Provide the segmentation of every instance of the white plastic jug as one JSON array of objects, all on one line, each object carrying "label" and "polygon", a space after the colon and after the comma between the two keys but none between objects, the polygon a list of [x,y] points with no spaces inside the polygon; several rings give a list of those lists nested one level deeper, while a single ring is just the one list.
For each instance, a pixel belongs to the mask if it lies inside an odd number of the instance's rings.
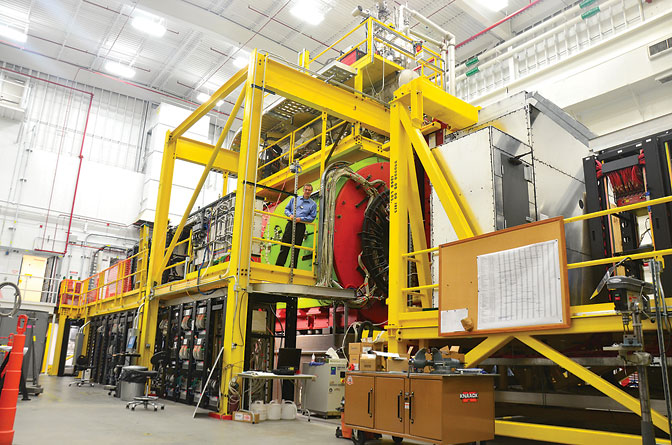
[{"label": "white plastic jug", "polygon": [[267,409],[267,419],[270,420],[280,420],[281,418],[282,408],[281,404],[274,400],[268,404]]},{"label": "white plastic jug", "polygon": [[293,401],[283,401],[281,412],[281,416],[282,420],[295,420],[297,413],[297,407]]},{"label": "white plastic jug", "polygon": [[263,421],[267,420],[267,412],[268,410],[267,405],[265,405],[263,401],[258,400],[258,401],[253,402],[251,408],[250,408],[253,413],[258,414],[259,414],[259,421]]}]

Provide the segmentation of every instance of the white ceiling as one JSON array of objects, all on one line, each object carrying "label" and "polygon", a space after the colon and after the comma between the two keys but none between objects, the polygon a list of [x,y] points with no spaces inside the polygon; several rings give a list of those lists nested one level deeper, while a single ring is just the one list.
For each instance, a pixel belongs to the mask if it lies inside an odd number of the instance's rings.
[{"label": "white ceiling", "polygon": [[[49,73],[68,67],[67,73],[82,82],[93,84],[103,82],[107,88],[131,94],[141,97],[157,92],[192,101],[200,91],[211,93],[238,69],[232,64],[235,58],[257,47],[294,62],[299,51],[305,48],[316,55],[361,21],[350,13],[360,2],[356,0],[314,0],[325,13],[325,19],[319,26],[309,26],[289,13],[296,0],[130,0],[126,2],[115,0],[2,0],[3,5],[30,15],[29,36],[25,45],[0,39],[0,59]],[[511,13],[529,4],[532,0],[509,0],[509,6],[505,11],[494,13],[484,9],[474,0],[409,0],[408,4],[455,34],[460,43]],[[489,32],[459,47],[457,60],[464,60],[577,2],[570,0],[542,0],[524,12]],[[168,30],[162,38],[152,37],[132,28],[130,17],[137,8],[166,17]],[[123,85],[111,81],[111,76],[104,71],[104,63],[109,60],[132,64],[136,70],[135,78]],[[227,112],[232,104],[224,103],[220,111]],[[373,3],[361,2],[363,7],[370,7]]]}]

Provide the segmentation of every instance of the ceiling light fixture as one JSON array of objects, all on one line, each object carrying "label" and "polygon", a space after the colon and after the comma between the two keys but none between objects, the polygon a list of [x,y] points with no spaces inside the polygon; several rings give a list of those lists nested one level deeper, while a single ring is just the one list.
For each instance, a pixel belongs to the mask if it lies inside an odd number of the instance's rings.
[{"label": "ceiling light fixture", "polygon": [[317,1],[313,0],[298,0],[290,11],[292,15],[313,26],[317,25],[324,20],[324,14],[317,5]]},{"label": "ceiling light fixture", "polygon": [[25,10],[17,5],[11,6],[0,5],[0,36],[21,42],[26,42],[29,26],[30,19],[29,16],[29,10]]},{"label": "ceiling light fixture", "polygon": [[166,19],[143,11],[136,10],[135,15],[131,23],[134,28],[142,32],[155,37],[162,37],[166,31]]},{"label": "ceiling light fixture", "polygon": [[9,25],[0,24],[0,35],[15,41],[23,42],[27,42],[27,28],[24,32],[14,27],[8,26]]},{"label": "ceiling light fixture", "polygon": [[133,78],[135,75],[135,70],[128,65],[116,62],[110,61],[105,62],[105,70],[112,74],[117,75],[121,77],[128,78]]},{"label": "ceiling light fixture", "polygon": [[479,4],[493,12],[503,11],[502,10],[508,7],[508,0],[477,0]]}]

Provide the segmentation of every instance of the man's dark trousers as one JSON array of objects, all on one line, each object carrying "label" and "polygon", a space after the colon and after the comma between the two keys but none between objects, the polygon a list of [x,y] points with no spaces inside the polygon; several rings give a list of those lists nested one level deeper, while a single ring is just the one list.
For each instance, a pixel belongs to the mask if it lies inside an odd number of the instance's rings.
[{"label": "man's dark trousers", "polygon": [[[302,244],[305,233],[306,227],[305,223],[297,222],[296,227],[295,245],[294,254],[294,267],[296,268],[298,264],[299,253],[302,249],[297,248]],[[284,267],[291,247],[282,245],[280,251],[280,252],[276,261],[276,265]],[[282,242],[288,244],[292,244],[292,221],[287,221],[287,223],[282,238]]]}]

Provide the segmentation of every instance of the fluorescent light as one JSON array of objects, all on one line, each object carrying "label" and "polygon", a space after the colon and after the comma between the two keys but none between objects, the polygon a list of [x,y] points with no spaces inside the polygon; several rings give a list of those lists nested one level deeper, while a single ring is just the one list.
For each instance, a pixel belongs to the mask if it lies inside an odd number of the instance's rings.
[{"label": "fluorescent light", "polygon": [[105,63],[105,70],[113,74],[126,78],[133,78],[135,74],[135,70],[128,65],[125,65],[117,62],[109,61]]},{"label": "fluorescent light", "polygon": [[21,42],[26,42],[27,38],[27,34],[25,31],[21,31],[13,27],[8,26],[0,24],[0,35],[13,40]]},{"label": "fluorescent light", "polygon": [[324,15],[320,8],[318,8],[316,0],[298,0],[290,11],[292,15],[311,25],[317,25],[324,20]]},{"label": "fluorescent light", "polygon": [[237,57],[233,61],[234,66],[238,68],[242,68],[246,66],[249,62],[249,55],[247,54],[242,54]]},{"label": "fluorescent light", "polygon": [[507,7],[508,7],[508,0],[477,0],[479,4],[480,4],[487,9],[492,10],[490,11],[496,12],[501,11]]},{"label": "fluorescent light", "polygon": [[133,27],[140,31],[155,37],[162,37],[166,31],[165,20],[166,19],[143,11],[136,11],[136,14],[131,23]]}]

